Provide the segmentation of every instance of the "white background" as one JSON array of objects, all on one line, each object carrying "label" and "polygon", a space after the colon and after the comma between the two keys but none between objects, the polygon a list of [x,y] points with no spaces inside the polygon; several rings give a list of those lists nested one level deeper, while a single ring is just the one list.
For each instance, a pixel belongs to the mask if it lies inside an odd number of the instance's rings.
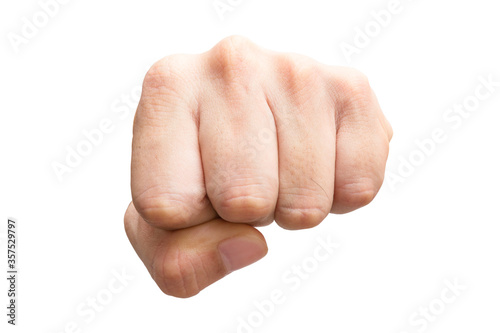
[{"label": "white background", "polygon": [[[455,128],[443,118],[448,109],[474,95],[480,76],[500,81],[500,59],[498,6],[491,0],[459,1],[401,0],[401,9],[386,27],[372,33],[371,42],[348,60],[341,50],[342,42],[352,44],[357,30],[374,20],[370,13],[387,8],[388,1],[295,1],[233,0],[233,10],[225,13],[222,21],[211,0],[197,1],[68,0],[38,33],[14,50],[8,33],[21,34],[24,16],[29,20],[42,9],[36,0],[2,1],[0,7],[0,135],[1,155],[0,168],[1,268],[5,272],[5,227],[8,216],[17,218],[19,226],[19,270],[18,327],[6,325],[7,280],[0,282],[0,332],[90,332],[237,332],[240,318],[255,325],[240,332],[499,332],[500,294],[500,227],[499,199],[500,87]],[[386,183],[375,201],[367,207],[346,216],[329,216],[318,228],[305,231],[287,232],[273,225],[261,229],[269,244],[269,254],[258,263],[230,275],[189,300],[176,299],[162,294],[136,255],[125,236],[122,217],[130,198],[129,179],[131,128],[135,106],[123,102],[141,82],[146,71],[156,60],[173,53],[196,53],[206,51],[225,36],[240,34],[267,48],[302,53],[329,64],[354,66],[366,73],[395,132],[387,172],[396,176],[402,159],[422,157],[414,140],[430,139],[433,129],[442,128],[448,140],[438,145],[402,183]],[[113,131],[60,182],[51,164],[65,161],[67,146],[75,148],[84,138],[82,131],[95,129],[106,117],[113,122]],[[338,240],[340,248],[311,272],[296,291],[284,278],[292,267],[309,261],[318,243],[317,238]],[[287,299],[264,317],[253,303],[269,299],[272,290],[281,290]],[[446,289],[446,280],[457,281],[468,288],[442,309],[441,293]],[[134,278],[109,300],[108,284],[123,270]],[[431,306],[440,314],[418,325],[410,322],[416,311]],[[108,303],[90,316],[86,302],[97,295]],[[86,308],[86,316],[77,311]]]}]

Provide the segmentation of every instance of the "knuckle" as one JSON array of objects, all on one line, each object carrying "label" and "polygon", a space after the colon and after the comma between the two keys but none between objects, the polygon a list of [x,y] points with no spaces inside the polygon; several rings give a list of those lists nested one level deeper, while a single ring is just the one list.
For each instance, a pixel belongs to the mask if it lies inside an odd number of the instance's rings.
[{"label": "knuckle", "polygon": [[275,193],[266,186],[262,185],[245,185],[243,186],[234,186],[226,187],[226,189],[217,195],[217,200],[219,203],[217,210],[219,214],[223,219],[235,222],[256,222],[267,218],[272,215],[275,205],[275,201],[269,193]]},{"label": "knuckle", "polygon": [[265,218],[272,212],[273,208],[268,199],[254,196],[245,196],[241,195],[237,196],[228,195],[232,197],[221,201],[220,214],[224,219],[235,222],[255,222]]},{"label": "knuckle", "polygon": [[147,190],[133,199],[134,204],[138,212],[148,223],[154,227],[165,229],[179,229],[185,227],[190,221],[190,215],[186,203],[192,203],[197,201],[195,197],[164,192],[160,188],[156,187]]},{"label": "knuckle", "polygon": [[293,54],[282,54],[277,56],[277,65],[280,76],[284,77],[285,90],[294,96],[307,95],[303,93],[309,92],[313,89],[318,87],[318,81],[320,77],[319,73],[320,69],[318,64],[313,60],[306,57]]},{"label": "knuckle", "polygon": [[342,204],[344,206],[349,207],[354,209],[363,207],[367,205],[372,202],[379,190],[380,186],[376,184],[372,179],[364,178],[355,182],[345,184],[338,189],[336,193],[335,200]]},{"label": "knuckle", "polygon": [[312,228],[318,225],[324,220],[331,210],[332,200],[324,192],[314,188],[307,189],[305,188],[300,188],[298,189],[288,189],[280,192],[280,201],[277,208],[276,215],[276,220],[279,225],[286,229],[295,230]]},{"label": "knuckle", "polygon": [[178,250],[172,247],[173,250],[169,251],[167,250],[161,259],[153,267],[152,271],[153,279],[155,280],[162,292],[168,295],[181,298],[187,298],[196,295],[199,291],[196,274],[193,274],[192,266],[189,261],[191,259],[184,255]]},{"label": "knuckle", "polygon": [[336,119],[338,122],[338,126],[343,127],[343,122],[348,122],[362,124],[369,124],[374,120],[375,114],[374,110],[376,109],[372,96],[373,96],[372,90],[367,77],[359,71],[354,69],[348,69],[337,77],[331,80],[334,82],[334,86],[338,88],[338,92],[336,95],[335,100],[338,104],[338,111],[336,115]]},{"label": "knuckle", "polygon": [[180,298],[188,298],[195,295],[212,283],[226,275],[226,271],[215,253],[207,252],[200,252],[193,249],[181,250],[180,246],[176,244],[170,244],[159,257],[155,258],[152,268],[152,276],[159,287],[165,294]]},{"label": "knuckle", "polygon": [[188,67],[186,64],[186,55],[172,55],[164,58],[158,61],[150,68],[145,77],[143,86],[147,89],[157,89],[168,86],[173,83],[177,83],[182,82],[183,75]]},{"label": "knuckle", "polygon": [[368,98],[371,92],[371,87],[368,79],[366,75],[359,71],[355,69],[348,69],[346,75],[340,79],[340,86],[341,86],[345,96],[352,101],[364,100]]},{"label": "knuckle", "polygon": [[294,230],[309,229],[315,227],[321,223],[330,212],[321,207],[279,207],[276,213],[276,221],[282,228],[290,230]]},{"label": "knuckle", "polygon": [[239,36],[230,36],[219,42],[211,51],[211,63],[214,70],[223,81],[232,83],[239,82],[245,82],[254,71],[255,65],[254,67],[255,46],[246,38]]},{"label": "knuckle", "polygon": [[148,70],[143,81],[142,94],[133,124],[144,123],[143,120],[153,120],[146,123],[153,126],[156,120],[168,110],[166,106],[174,102],[180,105],[186,105],[190,107],[185,110],[194,109],[196,95],[199,90],[199,86],[196,73],[197,63],[193,56],[189,55],[170,55],[158,61]]}]

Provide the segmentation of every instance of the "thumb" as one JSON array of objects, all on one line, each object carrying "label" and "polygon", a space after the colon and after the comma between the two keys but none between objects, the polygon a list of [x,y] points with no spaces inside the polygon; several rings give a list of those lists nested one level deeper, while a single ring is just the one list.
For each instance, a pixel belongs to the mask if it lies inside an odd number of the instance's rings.
[{"label": "thumb", "polygon": [[169,295],[184,298],[194,296],[206,287],[230,273],[258,261],[267,254],[267,245],[264,238],[260,232],[250,225],[226,222],[220,219],[215,219],[205,223],[191,227],[172,231],[155,228],[143,220],[131,202],[125,215],[125,227],[127,235],[133,247],[162,291]]}]

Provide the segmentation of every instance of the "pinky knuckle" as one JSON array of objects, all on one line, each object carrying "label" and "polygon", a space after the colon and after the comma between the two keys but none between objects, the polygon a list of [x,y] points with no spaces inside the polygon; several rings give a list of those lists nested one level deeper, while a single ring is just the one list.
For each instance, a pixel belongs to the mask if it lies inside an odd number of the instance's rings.
[{"label": "pinky knuckle", "polygon": [[376,196],[380,186],[375,184],[373,180],[369,179],[365,179],[353,183],[349,183],[341,187],[338,192],[340,192],[338,197],[334,198],[340,201],[344,205],[349,207],[358,208],[365,206],[372,202]]},{"label": "pinky knuckle", "polygon": [[344,91],[346,96],[352,101],[356,101],[364,99],[368,97],[371,92],[371,87],[367,76],[361,72],[354,69],[350,69],[345,77],[341,79],[341,85]]}]

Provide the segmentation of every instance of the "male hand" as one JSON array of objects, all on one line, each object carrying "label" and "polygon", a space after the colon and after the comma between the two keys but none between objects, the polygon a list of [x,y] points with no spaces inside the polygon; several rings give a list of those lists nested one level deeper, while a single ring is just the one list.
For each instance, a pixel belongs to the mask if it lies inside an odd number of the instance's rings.
[{"label": "male hand", "polygon": [[392,130],[382,112],[365,76],[349,68],[326,66],[304,56],[272,52],[264,49],[241,37],[228,37],[204,54],[169,56],[156,63],[147,73],[134,124],[131,176],[132,201],[125,215],[126,232],[134,248],[163,292],[178,297],[189,297],[231,272],[257,261],[267,253],[267,246],[262,235],[255,227],[269,224],[274,220],[283,228],[293,230],[311,228],[322,222],[329,213],[347,213],[367,204],[374,198],[382,183]]}]

